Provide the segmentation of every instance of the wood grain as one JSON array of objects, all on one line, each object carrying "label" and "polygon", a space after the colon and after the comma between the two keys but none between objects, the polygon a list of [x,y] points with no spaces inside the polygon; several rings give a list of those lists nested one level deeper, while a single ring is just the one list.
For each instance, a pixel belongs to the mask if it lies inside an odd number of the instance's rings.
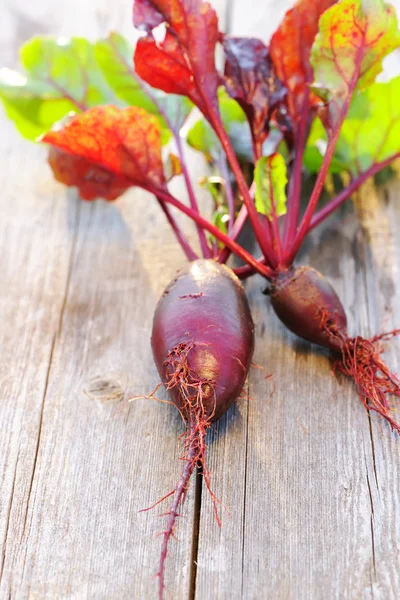
[{"label": "wood grain", "polygon": [[[120,399],[149,393],[158,381],[148,342],[153,311],[161,290],[185,261],[155,203],[143,192],[130,192],[115,205],[81,203],[74,194],[52,181],[42,149],[22,140],[2,115],[0,143],[1,174],[0,235],[2,285],[0,291],[2,359],[0,365],[0,600],[153,599],[160,542],[153,536],[163,528],[157,512],[137,513],[171,490],[180,472],[178,437],[183,427],[171,407],[142,399],[116,413]],[[203,600],[396,599],[400,596],[400,440],[382,420],[365,412],[350,381],[332,376],[327,354],[301,342],[281,327],[261,292],[264,283],[255,276],[246,285],[257,329],[256,363],[266,370],[252,369],[246,390],[250,396],[240,401],[217,425],[208,442],[213,489],[227,506],[221,530],[214,521],[210,501],[198,481],[191,488],[179,530],[179,543],[172,545],[167,581],[174,598]],[[326,273],[345,303],[352,331],[367,335],[399,325],[400,299],[399,183],[393,182],[377,192],[370,186],[310,239],[300,258]],[[133,38],[129,1],[78,0],[56,6],[48,0],[27,4],[21,1],[6,4],[0,27],[0,53],[5,65],[14,66],[19,43],[35,33],[80,34],[95,38],[114,28]],[[234,0],[234,4],[221,0],[216,4],[222,21],[236,34],[256,34],[266,39],[289,3]],[[391,366],[399,371],[399,342],[393,341],[385,354]],[[198,155],[190,153],[194,175],[205,169]],[[184,199],[185,193],[176,181],[174,190]],[[198,548],[195,536],[200,518]],[[199,191],[204,207],[208,200]]]}]

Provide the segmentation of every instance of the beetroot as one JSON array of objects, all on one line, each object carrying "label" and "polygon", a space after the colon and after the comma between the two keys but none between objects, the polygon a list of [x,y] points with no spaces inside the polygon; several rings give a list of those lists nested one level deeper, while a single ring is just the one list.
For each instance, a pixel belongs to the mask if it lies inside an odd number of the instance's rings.
[{"label": "beetroot", "polygon": [[299,267],[280,273],[276,279],[270,291],[271,302],[275,312],[280,319],[292,332],[306,340],[328,348],[332,350],[341,350],[340,340],[324,328],[321,328],[321,314],[329,315],[336,327],[347,336],[347,321],[344,309],[334,289],[322,274],[310,267]]},{"label": "beetroot", "polygon": [[245,381],[252,358],[254,346],[254,327],[244,290],[239,280],[230,269],[212,260],[199,259],[191,263],[167,286],[157,306],[153,322],[152,347],[154,358],[163,383],[169,391],[187,426],[184,457],[185,465],[180,479],[175,489],[167,496],[174,495],[166,529],[164,533],[158,574],[160,599],[164,593],[164,571],[169,539],[173,536],[178,509],[184,502],[190,477],[196,465],[202,468],[204,481],[211,495],[218,524],[217,500],[210,489],[209,474],[205,461],[206,452],[205,435],[210,424],[226,412],[240,393]]},{"label": "beetroot", "polygon": [[379,342],[398,334],[398,330],[368,340],[358,336],[353,338],[348,336],[346,314],[339,298],[331,285],[321,273],[311,267],[298,267],[279,274],[275,280],[269,292],[271,303],[277,316],[292,332],[306,340],[328,348],[337,355],[334,365],[336,369],[353,378],[365,407],[375,411],[384,417],[399,433],[400,425],[394,421],[390,414],[390,407],[387,400],[387,394],[400,395],[400,380],[388,368],[379,355],[382,351]]}]

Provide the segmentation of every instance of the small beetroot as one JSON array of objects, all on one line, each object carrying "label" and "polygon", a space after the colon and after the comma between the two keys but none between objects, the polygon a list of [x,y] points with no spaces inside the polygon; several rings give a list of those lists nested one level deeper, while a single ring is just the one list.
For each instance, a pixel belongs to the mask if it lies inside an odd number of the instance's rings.
[{"label": "small beetroot", "polygon": [[348,335],[346,314],[340,300],[332,286],[322,274],[310,267],[298,267],[282,273],[278,276],[270,290],[271,303],[279,319],[294,333],[302,338],[332,350],[337,356],[334,364],[335,368],[352,378],[356,384],[362,401],[366,408],[375,411],[385,418],[393,428],[400,432],[400,425],[392,418],[387,398],[388,393],[400,396],[400,380],[388,368],[379,355],[383,352],[378,342],[398,334],[398,330],[368,339],[358,336],[353,338]]}]

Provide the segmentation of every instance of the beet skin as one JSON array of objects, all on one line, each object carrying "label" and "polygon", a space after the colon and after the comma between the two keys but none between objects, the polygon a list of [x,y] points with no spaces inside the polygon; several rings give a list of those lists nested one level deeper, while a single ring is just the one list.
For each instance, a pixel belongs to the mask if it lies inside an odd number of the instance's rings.
[{"label": "beet skin", "polygon": [[[324,276],[316,270],[310,267],[298,267],[280,274],[271,289],[270,294],[271,301],[274,311],[287,328],[300,337],[306,340],[328,348],[334,351],[340,351],[342,347],[342,337],[347,339],[347,321],[345,312],[341,302],[334,289]],[[330,329],[341,333],[341,336],[331,334]],[[323,320],[330,327],[322,327]]]},{"label": "beet skin", "polygon": [[[157,306],[154,317],[151,343],[154,357],[162,382],[168,382],[171,377],[171,365],[168,359],[174,353],[176,360],[187,348],[187,365],[193,377],[204,382],[205,395],[202,400],[214,421],[226,412],[240,393],[245,381],[252,358],[254,347],[254,327],[246,296],[239,280],[229,268],[212,260],[199,259],[191,263],[175,277],[165,290]],[[168,388],[175,403],[189,421],[185,404],[182,398],[182,390],[180,385]]]}]

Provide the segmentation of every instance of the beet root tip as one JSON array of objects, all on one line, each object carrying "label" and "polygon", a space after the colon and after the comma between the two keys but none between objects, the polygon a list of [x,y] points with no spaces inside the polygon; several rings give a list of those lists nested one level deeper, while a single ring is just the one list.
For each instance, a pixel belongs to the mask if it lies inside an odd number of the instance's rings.
[{"label": "beet root tip", "polygon": [[346,375],[354,381],[361,399],[366,409],[376,412],[388,421],[392,429],[400,433],[400,425],[391,414],[391,406],[388,401],[388,395],[400,396],[400,380],[397,375],[391,372],[381,357],[383,350],[381,342],[400,334],[400,329],[368,339],[358,336],[353,338],[343,337],[336,331],[329,327],[331,334],[340,338],[342,347],[341,356],[334,361],[333,369]]},{"label": "beet root tip", "polygon": [[176,539],[175,530],[177,518],[181,516],[179,511],[184,505],[193,472],[198,466],[201,470],[202,476],[211,497],[218,526],[220,522],[217,503],[221,503],[210,488],[210,474],[206,461],[206,434],[213,420],[215,410],[214,389],[215,385],[212,380],[201,379],[189,368],[188,357],[195,347],[190,343],[180,343],[169,352],[164,364],[166,379],[163,383],[167,390],[171,391],[178,390],[181,401],[176,405],[186,425],[186,433],[184,437],[184,452],[180,459],[185,463],[181,475],[174,489],[148,508],[144,509],[140,512],[151,510],[169,498],[173,496],[171,507],[167,512],[159,515],[168,517],[165,530],[159,534],[162,538],[159,566],[156,576],[158,580],[158,594],[159,600],[163,600],[166,594],[165,573],[170,539]]}]

